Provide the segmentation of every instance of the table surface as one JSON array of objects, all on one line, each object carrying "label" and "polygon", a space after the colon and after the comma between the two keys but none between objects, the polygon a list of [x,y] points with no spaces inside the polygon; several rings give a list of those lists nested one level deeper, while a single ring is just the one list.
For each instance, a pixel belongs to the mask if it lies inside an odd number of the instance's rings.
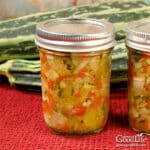
[{"label": "table surface", "polygon": [[55,134],[50,131],[44,122],[41,105],[41,93],[31,92],[27,92],[16,89],[6,84],[0,84],[0,150],[101,150],[130,149],[138,149],[142,150],[150,149],[150,137],[145,135],[141,137],[146,141],[144,142],[142,141],[138,143],[134,141],[125,143],[120,140],[134,137],[138,134],[130,128],[128,124],[128,118],[127,113],[128,109],[127,94],[127,90],[114,90],[110,92],[110,110],[108,122],[105,128],[100,133],[87,136],[79,137],[67,137]]}]

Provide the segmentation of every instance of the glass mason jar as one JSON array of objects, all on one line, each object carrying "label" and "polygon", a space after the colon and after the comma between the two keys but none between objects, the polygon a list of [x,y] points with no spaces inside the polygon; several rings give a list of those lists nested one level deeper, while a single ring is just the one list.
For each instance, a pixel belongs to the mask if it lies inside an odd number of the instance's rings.
[{"label": "glass mason jar", "polygon": [[36,43],[40,52],[41,67],[42,89],[42,98],[43,112],[45,120],[50,129],[59,133],[66,134],[84,134],[97,132],[101,130],[106,123],[108,117],[109,105],[109,88],[110,84],[111,62],[111,52],[114,45],[114,29],[111,23],[105,21],[101,21],[85,19],[58,19],[53,20],[48,20],[37,24],[36,34]]},{"label": "glass mason jar", "polygon": [[127,34],[126,43],[128,50],[128,90],[129,110],[129,121],[130,125],[134,130],[148,134],[150,134],[150,20],[139,20],[141,21],[137,21],[129,23],[127,27]]}]

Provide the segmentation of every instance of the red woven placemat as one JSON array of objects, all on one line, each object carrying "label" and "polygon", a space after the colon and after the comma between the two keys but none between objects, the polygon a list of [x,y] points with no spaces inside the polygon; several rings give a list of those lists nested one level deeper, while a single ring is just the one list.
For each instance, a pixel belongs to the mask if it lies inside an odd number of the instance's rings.
[{"label": "red woven placemat", "polygon": [[[127,113],[127,90],[124,90],[111,92],[110,101],[110,113],[108,122],[104,130],[100,133],[88,136],[77,138],[60,136],[50,132],[43,119],[41,105],[41,93],[26,92],[15,89],[7,85],[0,85],[0,150],[101,150],[130,149],[139,149],[141,150],[150,149],[150,137],[144,135],[144,140],[147,140],[144,143],[140,142],[140,146],[131,145],[126,147],[125,143],[116,141],[116,136],[124,137],[128,136],[131,137],[136,135],[137,133],[131,130],[128,124]],[[116,144],[124,144],[119,146]],[[130,142],[126,144],[131,144]]]}]

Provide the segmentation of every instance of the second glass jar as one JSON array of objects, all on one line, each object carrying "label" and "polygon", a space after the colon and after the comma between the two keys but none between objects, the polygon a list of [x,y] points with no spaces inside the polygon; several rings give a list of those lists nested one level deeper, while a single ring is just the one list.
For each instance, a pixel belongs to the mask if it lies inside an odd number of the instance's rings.
[{"label": "second glass jar", "polygon": [[150,29],[150,20],[141,20],[139,21],[131,22],[127,27],[127,39],[126,43],[128,48],[128,88],[129,110],[129,122],[131,127],[135,130],[139,132],[142,132],[146,134],[150,134]]}]

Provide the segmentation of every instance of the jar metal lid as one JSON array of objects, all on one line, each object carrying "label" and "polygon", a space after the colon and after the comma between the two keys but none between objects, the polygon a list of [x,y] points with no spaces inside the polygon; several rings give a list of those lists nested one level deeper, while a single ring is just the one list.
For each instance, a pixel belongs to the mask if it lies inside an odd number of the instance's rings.
[{"label": "jar metal lid", "polygon": [[106,50],[114,46],[115,45],[114,34],[114,28],[112,24],[104,20],[84,19],[51,19],[53,20],[49,20],[38,23],[36,27],[36,37],[35,41],[38,46],[51,50],[63,52],[89,52],[93,51]]},{"label": "jar metal lid", "polygon": [[128,24],[126,30],[126,42],[127,46],[128,46],[135,49],[143,51],[150,51],[150,20],[138,20],[140,21],[135,21]]}]

